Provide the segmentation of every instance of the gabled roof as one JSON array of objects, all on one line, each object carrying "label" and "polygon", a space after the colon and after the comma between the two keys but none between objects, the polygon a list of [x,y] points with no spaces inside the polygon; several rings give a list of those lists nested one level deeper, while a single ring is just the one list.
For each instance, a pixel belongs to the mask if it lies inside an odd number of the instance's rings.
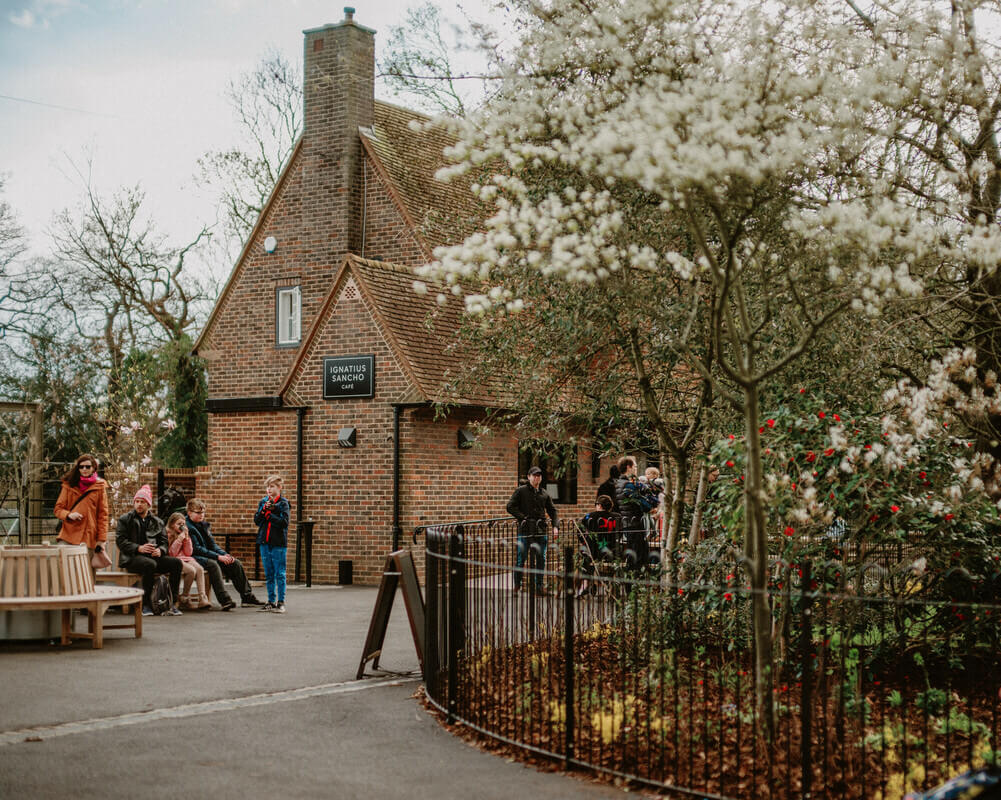
[{"label": "gabled roof", "polygon": [[301,136],[296,142],[289,158],[254,225],[244,244],[226,283],[215,302],[209,317],[194,344],[192,350],[197,353],[214,322],[218,312],[222,307],[236,281],[252,244],[257,238],[273,202],[280,194],[288,177],[292,174],[298,162],[303,140]]},{"label": "gabled roof", "polygon": [[[430,117],[380,101],[374,101],[374,126],[358,129],[363,148],[386,182],[390,192],[416,237],[426,258],[430,260],[434,248],[440,245],[459,242],[481,227],[486,215],[485,209],[468,190],[474,178],[466,174],[446,184],[435,180],[436,172],[448,163],[442,152],[457,141],[440,126],[427,126]],[[245,262],[248,249],[255,240],[273,202],[278,197],[287,178],[296,168],[303,140],[301,136],[247,241],[193,348],[197,353]],[[411,129],[411,122],[415,122],[416,131]]]},{"label": "gabled roof", "polygon": [[[462,371],[465,359],[455,346],[462,313],[462,299],[451,295],[443,306],[436,301],[441,288],[430,284],[426,295],[414,291],[415,276],[412,268],[348,255],[332,283],[331,288],[299,350],[299,356],[288,371],[279,391],[282,396],[291,388],[303,362],[312,351],[314,342],[333,313],[346,278],[350,275],[364,297],[398,362],[412,384],[412,390],[397,398],[397,402],[432,402],[444,399],[442,389],[445,382]],[[452,400],[468,405],[497,406],[499,395],[488,387],[471,391],[471,396]]]},{"label": "gabled roof", "polygon": [[480,228],[486,216],[485,209],[469,191],[474,178],[468,174],[445,183],[435,180],[436,171],[449,164],[442,152],[457,142],[441,125],[427,126],[430,117],[377,100],[374,106],[374,126],[359,129],[364,147],[382,174],[429,257],[436,246],[459,242]]}]

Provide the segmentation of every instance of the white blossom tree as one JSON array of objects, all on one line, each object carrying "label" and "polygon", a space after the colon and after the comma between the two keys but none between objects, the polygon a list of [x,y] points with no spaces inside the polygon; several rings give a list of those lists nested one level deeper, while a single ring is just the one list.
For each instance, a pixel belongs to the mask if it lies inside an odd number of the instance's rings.
[{"label": "white blossom tree", "polygon": [[[920,277],[938,270],[995,269],[1001,248],[997,231],[978,219],[954,220],[949,236],[941,236],[940,217],[895,188],[908,167],[887,145],[897,124],[887,111],[908,100],[910,83],[936,66],[877,46],[845,21],[844,4],[809,0],[634,0],[601,4],[562,0],[539,5],[527,0],[522,11],[532,16],[524,41],[505,67],[503,90],[484,113],[457,125],[462,141],[453,151],[457,172],[495,162],[500,165],[493,179],[474,189],[495,211],[483,230],[460,245],[441,249],[424,275],[459,290],[460,281],[489,282],[495,271],[513,263],[597,286],[615,272],[672,270],[687,281],[687,322],[675,332],[677,348],[743,419],[747,450],[744,549],[753,599],[756,690],[762,717],[770,724],[771,622],[767,596],[768,536],[762,463],[760,397],[762,386],[808,352],[817,334],[847,313],[874,317],[885,303],[921,293]],[[664,236],[635,238],[628,223],[637,210],[621,200],[623,185],[657,198]],[[501,303],[516,313],[521,301],[502,283],[466,300],[473,313]],[[547,163],[576,173],[575,188],[539,187],[528,178]],[[712,370],[688,344],[691,331],[704,322],[713,333],[716,364]],[[934,8],[896,15],[897,25],[930,25]],[[683,239],[668,234],[680,225],[687,231]]]}]

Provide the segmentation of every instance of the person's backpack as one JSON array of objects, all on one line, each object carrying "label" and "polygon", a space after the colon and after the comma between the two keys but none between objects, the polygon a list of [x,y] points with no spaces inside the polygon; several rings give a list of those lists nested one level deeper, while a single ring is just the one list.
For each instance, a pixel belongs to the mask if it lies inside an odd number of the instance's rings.
[{"label": "person's backpack", "polygon": [[151,593],[151,607],[155,615],[163,615],[173,606],[173,600],[167,576],[161,574],[154,577],[153,587]]}]

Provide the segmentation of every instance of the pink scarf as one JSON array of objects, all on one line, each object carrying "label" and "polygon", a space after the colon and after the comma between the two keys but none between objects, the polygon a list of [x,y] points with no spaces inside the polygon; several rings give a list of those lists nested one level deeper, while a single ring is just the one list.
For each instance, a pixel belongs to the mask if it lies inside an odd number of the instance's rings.
[{"label": "pink scarf", "polygon": [[91,488],[98,478],[95,474],[91,474],[89,477],[80,476],[79,481],[79,487],[82,491],[86,491]]}]

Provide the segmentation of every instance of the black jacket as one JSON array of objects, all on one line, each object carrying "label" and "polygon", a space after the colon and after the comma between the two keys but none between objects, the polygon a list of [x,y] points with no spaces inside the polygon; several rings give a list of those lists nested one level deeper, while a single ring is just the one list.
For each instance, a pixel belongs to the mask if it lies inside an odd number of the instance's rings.
[{"label": "black jacket", "polygon": [[218,561],[219,555],[225,555],[226,551],[219,547],[215,541],[210,531],[210,526],[209,522],[196,523],[186,516],[186,523],[192,545],[192,554],[196,561],[204,567],[208,561]]},{"label": "black jacket", "polygon": [[[551,499],[544,489],[535,490],[531,485],[526,483],[518,487],[513,494],[506,507],[508,512],[522,524],[527,520],[542,522],[548,513],[554,528],[558,523],[557,512]],[[546,533],[542,529],[539,533]],[[533,535],[537,531],[530,531]],[[524,524],[519,527],[524,529]]]},{"label": "black jacket", "polygon": [[119,552],[119,566],[124,566],[133,558],[139,554],[138,549],[141,544],[152,543],[161,549],[161,556],[168,556],[168,540],[163,522],[150,511],[145,518],[145,528],[143,524],[144,520],[133,510],[120,517],[117,526],[116,542]]},{"label": "black jacket", "polygon": [[284,495],[280,495],[277,501],[272,506],[266,507],[268,497],[261,498],[254,519],[258,527],[257,545],[267,544],[271,547],[287,547],[287,534],[290,516],[290,504]]}]

